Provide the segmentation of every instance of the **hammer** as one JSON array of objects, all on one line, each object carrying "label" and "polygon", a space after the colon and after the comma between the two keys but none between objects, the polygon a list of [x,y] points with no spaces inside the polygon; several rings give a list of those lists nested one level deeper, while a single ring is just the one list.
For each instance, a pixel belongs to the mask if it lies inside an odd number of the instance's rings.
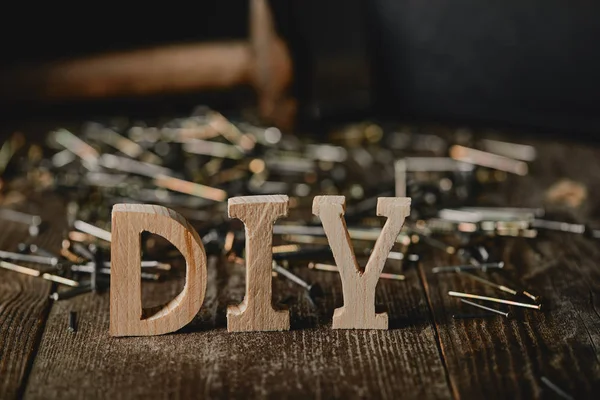
[{"label": "hammer", "polygon": [[31,67],[22,67],[3,72],[0,81],[4,97],[0,102],[14,102],[35,100],[56,101],[171,94],[210,89],[224,89],[249,84],[256,90],[260,117],[281,127],[291,124],[295,111],[295,103],[286,93],[292,79],[292,62],[286,45],[276,34],[270,9],[266,0],[250,0],[250,40],[213,43],[182,44],[156,48],[106,54],[49,63]]}]

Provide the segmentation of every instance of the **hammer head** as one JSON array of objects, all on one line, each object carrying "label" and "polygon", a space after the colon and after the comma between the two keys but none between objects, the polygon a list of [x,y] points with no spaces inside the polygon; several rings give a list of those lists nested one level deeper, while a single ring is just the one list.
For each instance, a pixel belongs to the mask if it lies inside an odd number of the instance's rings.
[{"label": "hammer head", "polygon": [[293,77],[293,70],[291,58],[285,42],[278,37],[274,28],[273,18],[267,0],[251,0],[250,9],[250,44],[254,56],[252,68],[253,84],[257,92],[259,111],[261,117],[283,129],[289,129],[294,121],[296,110],[296,102],[286,94]]}]

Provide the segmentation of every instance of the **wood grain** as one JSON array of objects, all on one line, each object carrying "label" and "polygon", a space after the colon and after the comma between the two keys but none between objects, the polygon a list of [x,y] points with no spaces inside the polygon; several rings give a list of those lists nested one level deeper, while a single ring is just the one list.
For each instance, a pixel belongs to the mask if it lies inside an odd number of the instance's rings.
[{"label": "wood grain", "polygon": [[[273,301],[290,305],[291,331],[229,334],[226,330],[226,307],[241,302],[245,293],[245,270],[238,265],[209,262],[205,303],[194,321],[178,333],[157,337],[115,338],[109,337],[109,294],[87,295],[54,304],[28,378],[28,362],[32,360],[49,284],[0,270],[0,398],[13,398],[23,393],[26,398],[174,398],[207,397],[262,398],[271,397],[398,398],[559,398],[540,382],[543,375],[576,398],[595,398],[600,389],[600,287],[598,241],[570,234],[541,232],[537,239],[495,239],[488,244],[493,258],[506,261],[507,274],[484,276],[504,283],[517,282],[542,297],[543,311],[513,309],[514,319],[498,318],[454,321],[452,314],[478,311],[446,295],[449,289],[509,298],[504,294],[461,275],[431,275],[431,268],[458,262],[428,247],[422,252],[423,260],[418,269],[405,269],[406,281],[379,281],[376,294],[377,312],[385,304],[389,317],[389,331],[331,331],[333,309],[344,304],[339,274],[293,266],[291,270],[307,281],[319,281],[326,294],[312,305],[302,288],[282,278],[273,279]],[[482,205],[545,206],[554,213],[549,218],[587,222],[600,227],[600,150],[590,147],[536,142],[540,159],[531,166],[530,176],[511,178],[478,199]],[[580,208],[570,209],[546,201],[544,192],[563,176],[588,186],[588,199]],[[142,298],[147,309],[166,303],[182,291],[184,265],[180,265],[180,277],[163,283],[143,283]],[[0,233],[2,248],[10,250],[23,231],[8,228]],[[79,312],[79,333],[67,332],[69,311]],[[394,272],[395,261],[387,261],[386,270]]]},{"label": "wood grain", "polygon": [[[456,398],[557,398],[555,394],[542,384],[541,377],[545,376],[575,398],[592,398],[600,389],[600,278],[598,242],[578,235],[555,232],[541,232],[536,239],[514,238],[493,240],[492,247],[495,260],[505,260],[507,271],[501,274],[486,274],[481,276],[496,281],[520,285],[542,298],[542,311],[493,306],[510,312],[514,317],[508,320],[501,316],[488,319],[451,319],[454,313],[476,313],[480,311],[446,295],[449,290],[454,290],[515,300],[511,296],[458,274],[431,274],[433,266],[456,265],[459,261],[436,251],[430,251],[419,268],[434,317],[444,359],[447,366],[452,390]],[[567,148],[546,143],[536,143],[541,158],[533,164],[533,176],[510,179],[495,193],[486,195],[488,200],[500,205],[537,207],[545,202],[543,193],[560,177],[567,177],[585,184],[596,195],[579,209],[566,210],[559,208],[563,218],[592,219],[595,206],[591,200],[598,198],[597,182],[600,178],[600,154],[599,150],[575,146],[569,147],[569,155],[564,154]],[[547,210],[556,209],[555,205],[546,203]]]},{"label": "wood grain", "polygon": [[288,310],[275,310],[272,305],[272,259],[273,225],[277,219],[288,215],[289,203],[288,195],[270,195],[268,196],[254,196],[236,197],[228,199],[228,212],[230,218],[236,218],[242,221],[245,227],[246,283],[246,293],[241,304],[229,306],[227,313],[227,327],[230,332],[265,331],[290,330],[290,319]]},{"label": "wood grain", "polygon": [[[199,316],[180,334],[155,337],[110,338],[108,334],[108,295],[88,295],[58,303],[53,309],[30,378],[25,397],[30,399],[55,398],[68,399],[97,397],[108,398],[164,398],[217,397],[248,398],[326,397],[347,398],[366,397],[397,398],[398,392],[407,398],[450,398],[445,373],[435,341],[426,301],[415,270],[409,271],[405,282],[391,281],[379,283],[377,297],[379,303],[389,305],[390,331],[331,331],[332,310],[343,302],[339,274],[310,270],[305,267],[293,268],[303,279],[320,281],[327,295],[313,307],[304,294],[304,289],[282,278],[274,279],[273,294],[275,304],[284,301],[290,305],[292,332],[253,332],[233,334],[226,332],[226,305],[240,302],[245,292],[245,276],[243,266],[226,264],[214,265],[209,260],[207,296]],[[160,284],[148,283],[145,300],[150,307],[159,298],[164,302],[165,295],[176,296],[182,281],[170,281]],[[80,331],[73,335],[66,330],[69,310],[79,311]]]},{"label": "wood grain", "polygon": [[[146,336],[170,333],[182,328],[196,316],[203,302],[206,289],[206,252],[198,234],[185,218],[174,211],[162,206],[135,204],[115,204],[112,211],[111,272],[111,293],[110,332],[112,336]],[[144,318],[141,297],[141,235],[143,231],[158,235],[172,243],[181,252],[186,264],[186,281],[182,292],[151,316]]]},{"label": "wood grain", "polygon": [[[49,296],[52,286],[50,282],[40,279],[0,269],[0,398],[10,399],[19,397],[24,389],[28,373],[36,353],[50,306]],[[0,242],[2,250],[17,251],[17,243],[30,239],[25,225],[9,222],[1,221]],[[45,230],[33,241],[40,246],[49,249],[59,246],[61,238],[59,234],[61,225],[57,220],[54,228]],[[51,207],[60,207],[59,203],[55,197],[48,196],[44,203]],[[31,210],[34,212],[39,211],[47,222],[49,213],[45,212],[42,206]],[[30,264],[21,264],[27,266],[34,266]]]},{"label": "wood grain", "polygon": [[320,218],[339,271],[343,290],[344,305],[334,311],[332,329],[388,329],[388,317],[386,313],[375,313],[375,289],[388,256],[410,211],[410,198],[379,198],[377,204],[377,215],[388,217],[375,244],[371,255],[363,271],[358,264],[344,218],[345,210],[345,196],[316,196],[313,202],[313,214]]}]

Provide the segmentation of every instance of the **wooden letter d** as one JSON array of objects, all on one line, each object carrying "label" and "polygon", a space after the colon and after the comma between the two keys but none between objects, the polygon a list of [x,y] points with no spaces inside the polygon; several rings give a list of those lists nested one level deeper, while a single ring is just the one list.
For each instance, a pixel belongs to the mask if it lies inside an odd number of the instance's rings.
[{"label": "wooden letter d", "polygon": [[[118,204],[113,207],[112,214],[110,317],[110,335],[115,336],[147,336],[164,334],[176,331],[190,322],[200,310],[205,295],[207,280],[207,262],[205,250],[197,233],[182,216],[171,210],[161,206],[133,204]],[[170,241],[184,256],[187,266],[185,287],[181,293],[157,313],[146,319],[142,319],[141,284],[141,234],[144,230],[159,235]]]}]

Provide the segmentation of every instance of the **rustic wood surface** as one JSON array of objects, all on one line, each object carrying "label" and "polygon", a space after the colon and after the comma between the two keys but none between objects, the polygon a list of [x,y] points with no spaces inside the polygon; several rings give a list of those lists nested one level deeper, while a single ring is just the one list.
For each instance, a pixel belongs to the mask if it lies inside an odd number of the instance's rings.
[{"label": "rustic wood surface", "polygon": [[[19,397],[23,392],[32,363],[36,353],[51,305],[48,298],[52,286],[50,282],[0,269],[0,398],[12,398]],[[61,223],[39,204],[34,204],[34,212],[40,212],[46,220],[55,222],[52,229],[44,229],[36,239],[29,238],[28,226],[12,222],[3,221],[0,230],[0,237],[1,249],[9,251],[17,251],[17,243],[33,241],[41,247],[55,247],[60,245],[60,235]],[[52,208],[61,207],[55,198],[50,200],[48,205]]]},{"label": "rustic wood surface", "polygon": [[[540,381],[544,376],[576,398],[595,398],[600,391],[600,275],[598,241],[567,233],[541,233],[537,239],[513,238],[494,238],[492,257],[505,260],[507,272],[491,275],[493,280],[518,283],[542,297],[542,311],[510,308],[512,318],[452,319],[453,314],[479,312],[446,294],[450,289],[507,298],[503,293],[458,274],[431,274],[432,267],[456,263],[456,259],[437,250],[427,250],[418,266],[405,269],[406,281],[381,280],[377,286],[376,303],[387,308],[390,320],[389,331],[348,331],[331,329],[332,311],[342,303],[341,281],[335,273],[293,267],[299,276],[322,284],[325,296],[312,305],[300,287],[280,277],[274,279],[274,302],[290,304],[291,332],[227,333],[226,328],[226,306],[241,302],[245,289],[243,268],[220,259],[209,259],[207,291],[203,307],[194,321],[177,334],[153,337],[117,338],[109,337],[109,293],[90,294],[52,304],[46,300],[52,286],[46,282],[0,270],[0,398],[134,398],[263,397],[410,398],[560,398]],[[564,212],[568,218],[599,223],[600,173],[600,151],[591,147],[537,143],[539,158],[528,177],[512,177],[484,201],[495,205],[544,206],[544,191],[559,178],[570,178],[588,185],[588,198],[580,208]],[[144,307],[158,306],[171,300],[184,287],[181,275],[164,283],[143,283]],[[0,248],[12,251],[27,232],[21,227],[5,224],[0,235]],[[58,249],[62,231],[54,227],[44,234],[46,246]],[[69,311],[78,312],[78,333],[67,332]],[[398,262],[388,261],[385,271],[398,271]]]}]

